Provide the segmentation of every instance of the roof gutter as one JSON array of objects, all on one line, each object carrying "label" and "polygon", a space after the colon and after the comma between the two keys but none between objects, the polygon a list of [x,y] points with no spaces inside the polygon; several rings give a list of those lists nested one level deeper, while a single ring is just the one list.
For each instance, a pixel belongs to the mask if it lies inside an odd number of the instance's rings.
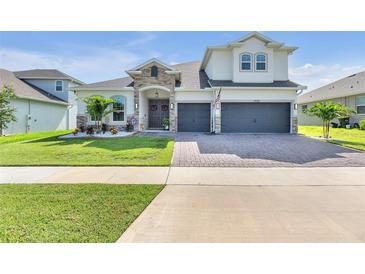
[{"label": "roof gutter", "polygon": [[86,88],[88,87],[82,88],[79,87],[75,87],[71,89],[74,91],[134,91],[134,89],[133,87],[117,88]]},{"label": "roof gutter", "polygon": [[37,101],[42,102],[48,103],[52,103],[57,104],[64,105],[68,106],[69,104],[70,103],[58,101],[53,101],[53,100],[51,101],[35,98],[23,96],[20,96],[16,95],[17,98],[22,99]]}]

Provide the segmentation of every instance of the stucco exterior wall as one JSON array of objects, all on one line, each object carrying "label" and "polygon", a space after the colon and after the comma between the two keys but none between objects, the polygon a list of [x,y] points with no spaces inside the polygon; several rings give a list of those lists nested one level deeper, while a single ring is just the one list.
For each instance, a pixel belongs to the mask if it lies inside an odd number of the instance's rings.
[{"label": "stucco exterior wall", "polygon": [[77,105],[77,97],[72,90],[70,92],[70,88],[78,85],[68,80],[62,80],[63,82],[63,90],[62,92],[58,91],[56,91],[56,80],[52,79],[27,79],[25,81],[48,92],[61,99],[68,102],[70,105],[68,126],[70,127],[68,128],[74,128],[76,127]]},{"label": "stucco exterior wall", "polygon": [[187,102],[209,102],[213,101],[214,97],[213,95],[213,91],[176,91],[176,96],[175,98],[176,102],[182,102],[180,103]]},{"label": "stucco exterior wall", "polygon": [[[128,116],[132,116],[134,113],[134,92],[130,90],[128,91],[106,91],[99,90],[97,91],[77,91],[76,95],[77,97],[77,115],[87,115],[87,111],[85,103],[83,101],[84,98],[97,95],[102,96],[108,98],[115,96],[122,96],[126,98],[125,109],[126,111],[124,117],[124,121],[120,121],[114,122],[112,118],[112,113],[105,117],[105,122],[111,125],[119,125],[123,126],[126,124]],[[87,124],[93,125],[94,123],[88,116]]]},{"label": "stucco exterior wall", "polygon": [[[210,79],[219,80],[231,80],[234,82],[248,82],[265,83],[272,82],[275,80],[281,80],[283,81],[288,80],[288,55],[287,51],[281,50],[276,50],[272,48],[268,48],[260,39],[252,38],[242,43],[242,46],[229,49],[214,49],[212,52],[205,69],[207,74]],[[240,55],[246,52],[252,54],[252,71],[240,71]],[[255,71],[255,53],[265,53],[267,56],[267,67],[266,71]]]},{"label": "stucco exterior wall", "polygon": [[[249,82],[262,83],[273,82],[274,79],[273,74],[274,69],[273,64],[273,48],[267,48],[263,42],[255,38],[253,38],[243,43],[241,47],[237,47],[233,49],[233,82]],[[251,53],[254,60],[255,56],[254,57],[255,53],[265,53],[267,56],[267,71],[255,71],[254,61],[252,64],[252,71],[240,71],[240,55],[246,52]]]},{"label": "stucco exterior wall", "polygon": [[274,50],[273,56],[274,58],[273,66],[274,70],[273,80],[278,81],[285,81],[289,79],[288,74],[288,54],[286,51],[282,51]]},{"label": "stucco exterior wall", "polygon": [[[18,121],[10,123],[8,129],[3,133],[8,134],[13,134],[31,132],[44,131],[61,130],[68,129],[68,116],[67,105],[61,105],[37,101],[24,99],[16,99],[11,101],[12,106],[16,108],[15,114]],[[31,119],[27,119],[29,114]]]},{"label": "stucco exterior wall", "polygon": [[255,102],[259,101],[266,102],[296,102],[296,90],[282,89],[251,89],[253,90],[245,89],[229,89],[227,88],[222,90],[221,97],[222,102],[226,101],[235,102],[235,101],[250,102],[250,101]]},{"label": "stucco exterior wall", "polygon": [[219,80],[232,80],[233,74],[232,54],[232,50],[215,50],[217,51],[213,51],[211,56],[207,64],[206,71],[207,74],[210,79]]}]

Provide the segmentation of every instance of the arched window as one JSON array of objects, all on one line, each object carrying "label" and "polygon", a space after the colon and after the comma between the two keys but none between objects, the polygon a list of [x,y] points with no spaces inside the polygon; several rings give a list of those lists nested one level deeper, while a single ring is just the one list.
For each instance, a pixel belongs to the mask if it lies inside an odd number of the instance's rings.
[{"label": "arched window", "polygon": [[125,97],[121,96],[113,96],[112,99],[114,99],[113,108],[113,121],[124,121],[125,115]]},{"label": "arched window", "polygon": [[251,71],[252,69],[252,54],[248,53],[244,53],[240,55],[240,70],[243,71]]},{"label": "arched window", "polygon": [[255,70],[258,71],[266,71],[267,69],[267,55],[264,53],[257,53],[255,56]]},{"label": "arched window", "polygon": [[158,70],[157,66],[152,66],[151,69],[151,77],[157,77],[158,74]]}]

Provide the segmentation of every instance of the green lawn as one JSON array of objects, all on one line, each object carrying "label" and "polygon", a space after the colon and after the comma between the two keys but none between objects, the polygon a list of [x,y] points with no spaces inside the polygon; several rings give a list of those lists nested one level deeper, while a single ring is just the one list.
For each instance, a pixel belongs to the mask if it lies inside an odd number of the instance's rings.
[{"label": "green lawn", "polygon": [[174,142],[171,138],[149,137],[142,137],[134,136],[126,138],[96,139],[87,138],[83,139],[57,139],[57,135],[62,135],[69,132],[61,131],[63,132],[53,132],[24,135],[13,136],[9,137],[0,137],[0,165],[5,166],[21,166],[25,165],[29,166],[48,165],[93,166],[166,166],[170,165],[173,149]]},{"label": "green lawn", "polygon": [[[337,139],[339,140],[331,140],[327,142],[329,142],[356,149],[365,151],[365,130],[354,129],[332,128],[330,128],[330,134],[331,138]],[[299,132],[307,136],[312,136],[316,137],[323,136],[322,131],[322,126],[299,126]]]},{"label": "green lawn", "polygon": [[64,135],[72,132],[72,130],[59,130],[59,131],[39,132],[34,132],[22,134],[18,134],[6,136],[0,136],[0,144],[11,143],[29,140],[33,140],[37,139],[50,137]]},{"label": "green lawn", "polygon": [[139,215],[158,193],[163,189],[163,185],[105,185],[99,184],[51,185],[16,185],[0,185],[0,242],[115,242],[127,228]]}]

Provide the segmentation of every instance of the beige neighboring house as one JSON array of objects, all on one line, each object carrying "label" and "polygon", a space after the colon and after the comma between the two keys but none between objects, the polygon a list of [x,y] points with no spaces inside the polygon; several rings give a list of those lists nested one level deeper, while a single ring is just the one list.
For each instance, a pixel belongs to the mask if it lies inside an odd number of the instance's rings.
[{"label": "beige neighboring house", "polygon": [[61,130],[74,128],[76,125],[77,104],[75,102],[75,96],[73,92],[69,90],[70,86],[82,84],[83,83],[57,70],[49,69],[39,69],[15,72],[9,71],[4,69],[0,69],[0,89],[5,85],[13,88],[17,99],[11,100],[11,105],[16,109],[15,114],[17,121],[9,123],[8,128],[1,133],[6,135],[10,134],[57,130]]},{"label": "beige neighboring house", "polygon": [[[317,102],[330,101],[334,103],[340,103],[353,109],[357,112],[350,120],[350,124],[354,124],[365,118],[365,71],[363,71],[349,76],[309,92],[298,95],[298,119],[299,125],[321,125],[322,123],[318,118],[309,116],[304,113],[305,109],[310,107]],[[338,122],[337,118],[334,122]]]}]

